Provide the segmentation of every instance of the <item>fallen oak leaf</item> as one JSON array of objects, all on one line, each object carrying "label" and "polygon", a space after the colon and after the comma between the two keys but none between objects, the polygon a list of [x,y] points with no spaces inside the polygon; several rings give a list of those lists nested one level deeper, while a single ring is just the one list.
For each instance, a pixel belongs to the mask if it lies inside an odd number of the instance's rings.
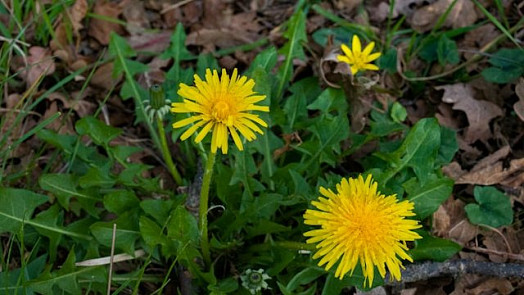
[{"label": "fallen oak leaf", "polygon": [[478,100],[474,98],[474,90],[470,85],[460,83],[456,84],[446,85],[435,87],[438,90],[444,90],[444,94],[442,98],[442,102],[453,104],[453,109],[465,112],[470,126],[465,130],[464,139],[471,144],[477,140],[487,140],[491,135],[489,123],[492,119],[503,115],[501,108],[492,102],[483,100]]}]

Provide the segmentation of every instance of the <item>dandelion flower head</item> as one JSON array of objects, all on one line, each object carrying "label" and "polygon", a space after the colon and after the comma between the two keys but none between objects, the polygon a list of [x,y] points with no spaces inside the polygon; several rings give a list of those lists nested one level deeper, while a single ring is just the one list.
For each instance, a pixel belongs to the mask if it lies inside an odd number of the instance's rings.
[{"label": "dandelion flower head", "polygon": [[342,279],[346,273],[352,274],[359,262],[365,279],[370,287],[373,282],[375,265],[384,279],[387,267],[393,279],[400,280],[402,264],[401,259],[412,260],[406,252],[408,250],[406,242],[422,238],[412,230],[422,227],[414,220],[404,218],[415,215],[412,211],[414,207],[414,203],[407,201],[398,202],[395,195],[386,196],[377,191],[377,183],[372,181],[371,174],[364,180],[360,174],[357,178],[343,179],[336,187],[337,192],[321,187],[320,192],[323,196],[319,197],[318,201],[312,201],[312,205],[319,210],[309,209],[304,213],[305,224],[321,227],[304,233],[307,238],[307,243],[317,243],[317,251],[312,258],[321,258],[318,264],[328,270],[339,262],[335,272],[335,277]]},{"label": "dandelion flower head", "polygon": [[361,49],[361,43],[359,38],[357,35],[353,35],[351,49],[347,45],[343,44],[341,46],[344,55],[337,55],[337,60],[341,62],[347,63],[350,67],[352,75],[355,75],[357,72],[365,70],[379,70],[378,66],[370,63],[377,59],[381,56],[381,53],[371,53],[375,45],[375,42],[371,42],[365,47],[363,51]]},{"label": "dandelion flower head", "polygon": [[180,139],[185,140],[201,128],[194,140],[197,143],[201,142],[210,131],[212,133],[211,150],[214,154],[219,147],[224,155],[228,153],[228,139],[230,134],[234,143],[240,151],[244,149],[239,133],[249,141],[256,139],[256,133],[264,134],[259,126],[267,127],[266,122],[250,111],[258,111],[269,112],[269,106],[258,106],[254,103],[264,100],[266,96],[257,94],[253,90],[255,83],[253,79],[238,75],[236,68],[230,77],[223,68],[221,78],[216,70],[207,69],[204,81],[198,75],[194,76],[195,87],[181,83],[177,93],[183,98],[183,102],[172,103],[171,112],[176,113],[192,113],[190,117],[179,121],[173,124],[173,128],[178,128],[193,124],[182,134]]}]

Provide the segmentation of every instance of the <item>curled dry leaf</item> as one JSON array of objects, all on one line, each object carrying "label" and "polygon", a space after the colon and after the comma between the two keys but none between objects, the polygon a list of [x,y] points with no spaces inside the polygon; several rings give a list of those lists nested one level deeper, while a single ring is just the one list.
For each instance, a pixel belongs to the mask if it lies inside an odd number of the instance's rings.
[{"label": "curled dry leaf", "polygon": [[519,101],[514,104],[513,108],[516,113],[523,122],[524,120],[524,78],[521,77],[518,82],[515,89],[516,95],[518,96],[519,100]]},{"label": "curled dry leaf", "polygon": [[501,108],[492,102],[483,100],[476,100],[474,97],[474,91],[470,85],[459,83],[460,84],[447,85],[436,87],[434,88],[438,90],[444,90],[444,94],[442,100],[443,102],[453,104],[453,109],[465,112],[470,126],[466,130],[464,136],[465,141],[472,143],[478,140],[486,140],[492,136],[489,124],[490,120],[503,115]]}]

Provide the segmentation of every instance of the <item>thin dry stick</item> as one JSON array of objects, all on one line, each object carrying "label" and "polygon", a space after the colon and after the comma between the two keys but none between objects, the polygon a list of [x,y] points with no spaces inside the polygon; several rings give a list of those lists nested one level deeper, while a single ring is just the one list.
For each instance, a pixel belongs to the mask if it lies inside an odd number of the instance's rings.
[{"label": "thin dry stick", "polygon": [[499,255],[511,259],[517,260],[524,261],[524,255],[520,254],[508,253],[509,252],[500,251],[489,249],[478,247],[466,247],[464,248],[469,249],[473,251],[482,253]]},{"label": "thin dry stick", "polygon": [[115,222],[113,225],[112,240],[111,251],[109,269],[108,280],[107,291],[107,295],[110,295],[111,293],[111,287],[112,275],[113,267],[114,253],[116,237],[116,229],[117,227]]},{"label": "thin dry stick", "polygon": [[179,2],[172,5],[164,9],[159,13],[164,14],[169,11],[180,7],[193,1],[195,0],[185,0],[180,2]]},{"label": "thin dry stick", "polygon": [[506,245],[507,248],[509,253],[513,253],[513,252],[509,243],[509,242],[505,236],[496,228],[492,227],[488,225],[481,225],[481,226],[491,230],[492,231],[498,234],[503,240]]},{"label": "thin dry stick", "polygon": [[398,282],[394,281],[390,281],[390,275],[387,273],[385,280],[386,285],[398,285],[426,280],[437,277],[450,276],[454,277],[465,274],[474,274],[492,277],[499,277],[508,278],[512,277],[524,279],[524,265],[515,263],[499,263],[479,261],[469,260],[449,260],[451,261],[439,262],[426,262],[418,264],[406,265],[406,268],[402,272],[402,281]]}]

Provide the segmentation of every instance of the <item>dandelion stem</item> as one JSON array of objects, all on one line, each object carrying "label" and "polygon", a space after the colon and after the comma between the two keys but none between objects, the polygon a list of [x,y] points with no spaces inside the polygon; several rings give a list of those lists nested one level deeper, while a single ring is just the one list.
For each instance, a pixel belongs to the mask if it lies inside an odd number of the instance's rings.
[{"label": "dandelion stem", "polygon": [[180,175],[175,166],[168,148],[166,135],[165,132],[162,119],[160,117],[156,116],[158,132],[159,132],[161,145],[160,144],[162,154],[165,161],[168,169],[175,181],[178,186],[182,185],[182,180]]},{"label": "dandelion stem", "polygon": [[204,261],[206,265],[210,265],[211,260],[210,255],[208,236],[207,220],[209,192],[211,180],[212,177],[216,154],[210,151],[207,158],[203,179],[200,198],[199,217],[199,224],[201,235],[201,245]]}]

